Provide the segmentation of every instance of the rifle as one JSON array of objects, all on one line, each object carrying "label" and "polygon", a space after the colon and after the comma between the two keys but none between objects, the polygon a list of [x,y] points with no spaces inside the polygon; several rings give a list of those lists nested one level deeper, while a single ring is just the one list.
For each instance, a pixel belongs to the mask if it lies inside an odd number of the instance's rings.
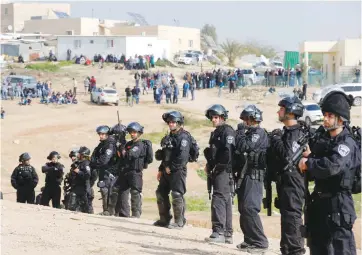
[{"label": "rifle", "polygon": [[209,200],[211,200],[211,196],[213,183],[214,168],[215,168],[213,160],[212,152],[210,147],[208,147],[204,149],[204,155],[208,163],[207,176],[207,187],[209,198]]},{"label": "rifle", "polygon": [[233,206],[234,204],[235,188],[235,184],[233,175],[232,170],[230,170],[229,177],[229,181],[230,189],[231,189],[230,191],[232,203]]},{"label": "rifle", "polygon": [[[271,169],[272,171],[272,167],[270,165],[271,163],[269,159],[272,155],[271,152],[271,148],[269,147],[267,151],[266,160],[266,173],[264,183],[265,188],[266,192],[266,197],[262,199],[264,209],[267,209],[267,216],[271,216],[272,214],[272,181],[273,179]],[[268,134],[269,142],[272,134],[266,130],[264,131]]]}]

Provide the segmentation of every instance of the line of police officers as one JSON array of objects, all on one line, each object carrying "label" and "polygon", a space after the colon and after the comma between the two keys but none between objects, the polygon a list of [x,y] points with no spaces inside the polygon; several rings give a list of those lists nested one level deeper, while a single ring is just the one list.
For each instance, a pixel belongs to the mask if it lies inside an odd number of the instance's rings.
[{"label": "line of police officers", "polygon": [[[318,134],[304,153],[296,171],[284,171],[283,169],[300,145],[296,142],[307,131],[296,120],[303,115],[304,107],[298,97],[286,97],[279,102],[278,118],[284,125],[283,130],[277,129],[269,133],[261,127],[262,113],[255,105],[248,105],[239,116],[244,122],[239,124],[236,131],[226,123],[228,112],[222,105],[214,105],[206,110],[206,117],[212,122],[215,129],[211,134],[208,147],[203,151],[207,162],[205,167],[212,189],[211,216],[212,224],[212,234],[204,240],[210,242],[233,244],[232,213],[233,195],[237,194],[240,225],[245,240],[236,247],[242,251],[255,252],[267,251],[269,244],[264,232],[259,214],[263,196],[263,186],[266,170],[276,183],[278,196],[274,204],[281,212],[281,233],[280,250],[282,254],[295,255],[305,253],[304,238],[301,233],[303,207],[306,191],[304,185],[304,177],[307,173],[310,181],[314,181],[315,185],[308,211],[310,221],[307,226],[309,243],[311,254],[357,254],[352,229],[356,216],[351,194],[355,184],[356,174],[360,167],[360,148],[349,130],[351,99],[341,92],[330,92],[322,101],[321,106],[324,116],[324,125],[317,130],[307,130]],[[98,176],[99,180],[97,184],[102,196],[103,214],[130,217],[128,198],[131,193],[131,207],[132,217],[140,217],[142,212],[142,172],[152,160],[152,142],[140,138],[143,133],[143,127],[135,121],[126,127],[118,124],[111,129],[106,126],[97,127],[100,142],[89,159],[90,150],[84,146],[69,156],[73,159],[72,170],[65,176],[71,188],[65,193],[68,209],[92,213],[92,202],[94,195],[92,188]],[[161,162],[157,176],[159,183],[156,192],[157,203],[160,217],[153,225],[175,229],[181,229],[186,225],[184,195],[186,191],[187,162],[197,161],[198,147],[192,136],[183,128],[184,118],[180,112],[173,111],[163,114],[162,118],[169,125],[170,133],[161,140],[161,149],[155,152],[155,158]],[[17,202],[32,202],[34,198],[34,189],[38,182],[38,177],[34,169],[29,163],[30,155],[24,152],[18,160],[22,163],[15,169],[11,179],[13,187],[17,189]],[[48,157],[49,162],[41,169],[46,175],[46,183],[40,203],[47,206],[51,198],[53,202],[53,207],[59,207],[60,193],[60,180],[63,175],[64,166],[57,161],[60,157],[58,153],[52,152]],[[174,223],[171,223],[171,205],[169,197],[171,192]],[[131,141],[126,142],[125,137],[127,131],[131,136]]]}]

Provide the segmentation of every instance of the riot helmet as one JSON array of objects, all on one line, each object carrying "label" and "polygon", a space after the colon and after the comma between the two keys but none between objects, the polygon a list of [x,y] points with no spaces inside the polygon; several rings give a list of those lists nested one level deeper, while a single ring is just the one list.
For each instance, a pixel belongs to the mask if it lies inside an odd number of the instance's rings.
[{"label": "riot helmet", "polygon": [[228,117],[228,111],[222,105],[218,104],[214,104],[206,110],[205,115],[209,120],[212,120],[212,116],[220,116],[224,118],[225,121]]},{"label": "riot helmet", "polygon": [[304,106],[298,97],[294,96],[288,96],[279,101],[278,106],[284,107],[285,108],[285,112],[283,120],[287,119],[287,114],[292,113],[290,114],[294,114],[295,118],[296,119],[297,119],[303,115],[304,110]]}]

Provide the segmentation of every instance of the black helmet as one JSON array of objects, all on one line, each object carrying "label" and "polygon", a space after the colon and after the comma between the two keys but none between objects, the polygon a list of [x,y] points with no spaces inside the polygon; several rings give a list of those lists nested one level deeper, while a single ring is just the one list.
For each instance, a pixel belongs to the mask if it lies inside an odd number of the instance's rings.
[{"label": "black helmet", "polygon": [[121,124],[117,124],[111,128],[110,133],[112,135],[121,136],[125,136],[126,134],[126,126],[125,126]]},{"label": "black helmet", "polygon": [[79,152],[78,150],[79,155],[87,156],[89,157],[91,153],[90,150],[91,149],[86,148],[88,147],[83,146],[81,148],[80,146]]},{"label": "black helmet", "polygon": [[217,116],[221,116],[226,120],[228,117],[228,112],[223,106],[219,104],[214,104],[216,105],[213,105],[206,110],[205,115],[207,118],[211,120],[212,118],[212,116],[219,115]]},{"label": "black helmet", "polygon": [[167,123],[170,121],[172,121],[176,122],[180,124],[183,124],[184,122],[184,118],[182,114],[178,111],[171,111],[167,112],[162,115],[162,119]]},{"label": "black helmet", "polygon": [[100,133],[109,134],[110,132],[110,128],[108,126],[104,125],[97,127],[96,131],[99,135]]},{"label": "black helmet", "polygon": [[61,157],[59,153],[55,151],[54,151],[50,152],[50,153],[47,158],[49,160],[51,160],[55,157],[57,157],[57,159],[60,159]]},{"label": "black helmet", "polygon": [[347,96],[344,92],[338,91],[331,91],[322,99],[321,104],[320,102],[322,112],[329,112],[337,115],[341,117],[343,121],[350,121],[350,109],[353,103],[353,97],[349,96]]},{"label": "black helmet", "polygon": [[290,97],[291,96],[283,98],[280,102],[279,100],[278,106],[286,107],[285,108],[285,112],[286,114],[291,113],[295,115],[296,119],[297,119],[303,115],[304,110],[304,106],[298,97],[294,96]]},{"label": "black helmet", "polygon": [[31,159],[31,156],[26,152],[22,154],[19,156],[19,162],[21,162],[26,161]]},{"label": "black helmet", "polygon": [[77,157],[78,151],[78,149],[76,149],[72,150],[69,154],[69,158],[76,157]]},{"label": "black helmet", "polygon": [[135,131],[139,133],[143,134],[143,131],[144,127],[142,126],[137,122],[134,122],[130,123],[127,127],[127,132]]},{"label": "black helmet", "polygon": [[249,105],[241,112],[240,117],[240,119],[244,120],[248,118],[252,118],[256,121],[259,122],[263,121],[262,115],[262,111],[261,111],[254,105]]}]

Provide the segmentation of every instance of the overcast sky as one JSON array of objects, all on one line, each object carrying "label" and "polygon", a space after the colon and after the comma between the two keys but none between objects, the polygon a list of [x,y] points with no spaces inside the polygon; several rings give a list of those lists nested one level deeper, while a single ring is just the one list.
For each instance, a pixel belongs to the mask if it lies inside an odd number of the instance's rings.
[{"label": "overcast sky", "polygon": [[94,17],[102,19],[109,19],[132,20],[127,11],[142,14],[150,25],[174,25],[174,19],[179,20],[181,26],[200,28],[206,23],[213,24],[217,30],[219,42],[229,38],[241,41],[255,40],[276,47],[279,51],[290,50],[298,50],[299,43],[303,41],[324,40],[335,40],[349,38],[356,38],[361,36],[361,1],[347,2],[323,1],[319,2],[313,1],[283,1],[277,2],[272,1],[228,2],[189,2],[185,1],[153,2],[149,1],[145,2],[136,1],[132,2],[95,2],[71,2],[71,14],[75,17],[91,17],[93,8]]}]

